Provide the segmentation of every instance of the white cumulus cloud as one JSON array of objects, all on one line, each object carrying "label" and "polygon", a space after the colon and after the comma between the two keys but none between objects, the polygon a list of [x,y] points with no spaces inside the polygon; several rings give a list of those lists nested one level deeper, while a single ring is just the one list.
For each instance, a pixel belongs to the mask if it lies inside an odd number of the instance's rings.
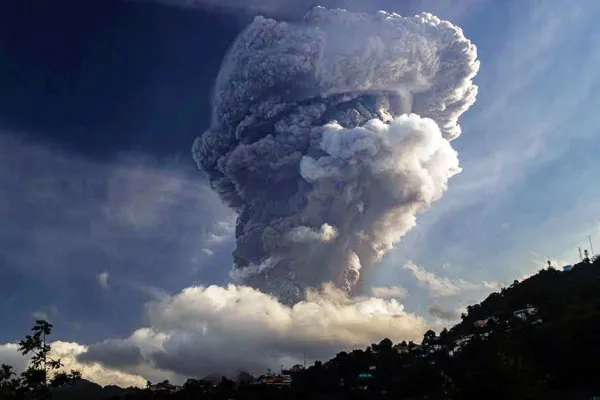
[{"label": "white cumulus cloud", "polygon": [[[76,343],[59,341],[50,343],[52,349],[49,356],[54,359],[60,359],[64,366],[56,372],[65,371],[78,370],[82,373],[82,377],[103,386],[110,385],[117,385],[123,387],[144,387],[146,383],[146,379],[140,376],[123,372],[112,368],[106,367],[96,362],[82,363],[77,360],[78,356],[86,352],[87,347]],[[29,356],[25,357],[18,352],[19,345],[14,343],[8,343],[4,344],[0,344],[0,363],[4,363],[12,366],[14,372],[19,373],[25,370],[29,362]]]},{"label": "white cumulus cloud", "polygon": [[190,287],[175,295],[149,304],[147,309],[149,326],[138,329],[127,338],[108,340],[92,346],[79,359],[138,374],[150,369],[167,371],[177,376],[204,376],[211,373],[232,374],[238,370],[261,371],[302,360],[305,354],[309,359],[326,359],[341,350],[363,347],[386,336],[395,341],[418,339],[427,328],[423,319],[405,311],[404,306],[394,299],[387,300],[375,298],[348,298],[346,294],[330,285],[325,285],[321,291],[308,291],[306,300],[292,306],[283,305],[273,297],[252,288],[233,285],[224,286]]}]

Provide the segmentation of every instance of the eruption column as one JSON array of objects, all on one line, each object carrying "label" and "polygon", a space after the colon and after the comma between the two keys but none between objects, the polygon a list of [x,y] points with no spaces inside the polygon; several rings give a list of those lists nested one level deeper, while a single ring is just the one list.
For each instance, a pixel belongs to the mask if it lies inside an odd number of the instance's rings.
[{"label": "eruption column", "polygon": [[415,225],[416,215],[442,196],[450,177],[460,172],[458,157],[450,142],[461,134],[458,118],[475,102],[477,88],[472,81],[479,68],[476,49],[457,26],[426,13],[409,18],[390,13],[364,14],[315,7],[297,24],[258,17],[240,34],[224,60],[215,85],[211,127],[193,143],[194,158],[224,202],[238,213],[233,277],[291,304],[302,299],[307,289],[330,281],[348,293],[358,293],[376,262]]}]

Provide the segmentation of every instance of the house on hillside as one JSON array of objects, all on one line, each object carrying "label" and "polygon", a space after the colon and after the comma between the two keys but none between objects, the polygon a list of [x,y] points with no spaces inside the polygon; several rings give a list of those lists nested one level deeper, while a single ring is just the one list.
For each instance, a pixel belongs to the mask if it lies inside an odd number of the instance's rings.
[{"label": "house on hillside", "polygon": [[443,348],[443,346],[439,344],[434,344],[427,347],[429,354],[433,354],[442,350]]},{"label": "house on hillside", "polygon": [[524,308],[519,310],[514,311],[513,315],[518,318],[529,323],[535,325],[540,324],[544,321],[537,315],[538,311],[538,308],[532,305],[528,305]]},{"label": "house on hillside", "polygon": [[289,375],[278,375],[280,376],[276,377],[274,384],[276,386],[287,386],[291,385],[292,381],[292,377]]},{"label": "house on hillside", "polygon": [[166,380],[153,385],[148,386],[149,391],[157,393],[169,394],[178,392],[181,388],[181,387],[173,385],[167,380]]},{"label": "house on hillside", "polygon": [[304,370],[305,369],[304,366],[300,365],[301,364],[297,364],[291,367],[292,368],[286,369],[281,371],[283,375],[290,375]]},{"label": "house on hillside", "polygon": [[473,334],[469,334],[471,335],[467,335],[460,338],[455,342],[455,345],[458,347],[463,347],[471,341],[474,336]]},{"label": "house on hillside", "polygon": [[496,323],[500,320],[496,317],[488,317],[488,318],[480,320],[474,322],[474,326],[477,328],[484,328],[488,326],[491,322],[495,322]]},{"label": "house on hillside", "polygon": [[456,340],[454,344],[454,348],[449,351],[449,356],[453,356],[460,351],[472,340],[475,335],[474,334],[470,334],[462,337]]},{"label": "house on hillside", "polygon": [[565,265],[567,266],[563,266],[562,268],[564,272],[571,271],[573,269],[573,265]]},{"label": "house on hillside", "polygon": [[487,324],[488,320],[486,319],[482,320],[479,320],[474,322],[474,326],[477,328],[484,328]]},{"label": "house on hillside", "polygon": [[258,378],[257,383],[266,385],[275,386],[287,386],[291,385],[292,379],[290,375],[276,375],[266,374],[268,375],[263,375]]},{"label": "house on hillside", "polygon": [[532,305],[527,305],[525,308],[514,311],[513,314],[516,317],[522,320],[527,320],[531,317],[536,315],[538,311],[537,307],[536,307]]}]

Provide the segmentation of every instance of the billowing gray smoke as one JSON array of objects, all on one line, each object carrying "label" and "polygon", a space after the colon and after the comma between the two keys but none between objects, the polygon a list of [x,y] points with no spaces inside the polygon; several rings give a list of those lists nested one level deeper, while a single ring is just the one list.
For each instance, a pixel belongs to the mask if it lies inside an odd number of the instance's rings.
[{"label": "billowing gray smoke", "polygon": [[371,15],[315,7],[298,23],[287,23],[259,17],[238,37],[224,61],[216,83],[212,125],[193,145],[195,159],[225,203],[238,212],[233,276],[288,303],[301,299],[306,289],[330,281],[351,294],[359,292],[373,266],[415,223],[416,214],[441,197],[449,178],[460,171],[457,155],[449,143],[461,133],[457,118],[474,103],[478,88],[471,82],[479,67],[476,49],[457,27],[430,14],[423,14],[410,18],[383,12]]}]

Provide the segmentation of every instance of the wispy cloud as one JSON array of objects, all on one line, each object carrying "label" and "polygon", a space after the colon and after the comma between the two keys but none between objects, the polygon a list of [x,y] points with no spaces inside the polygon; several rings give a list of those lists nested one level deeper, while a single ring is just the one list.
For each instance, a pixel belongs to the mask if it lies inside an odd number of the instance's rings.
[{"label": "wispy cloud", "polygon": [[[0,242],[2,269],[17,281],[30,288],[34,282],[44,282],[43,289],[36,288],[33,292],[16,291],[13,297],[15,306],[5,310],[9,319],[25,312],[48,310],[23,309],[22,304],[45,303],[48,295],[63,310],[67,324],[60,324],[77,337],[87,337],[132,328],[141,317],[140,310],[149,293],[135,290],[135,286],[157,287],[169,291],[176,291],[198,280],[211,283],[226,281],[231,266],[231,249],[233,245],[233,233],[227,223],[232,215],[208,186],[191,160],[186,164],[130,155],[100,162],[84,159],[77,155],[43,145],[26,142],[6,132],[0,132],[0,189],[4,194],[0,199]],[[75,322],[87,327],[85,331],[75,331],[70,322]],[[212,234],[219,235],[218,243],[210,240]],[[203,251],[208,245],[212,253],[211,258]],[[119,313],[113,313],[112,307],[119,307]]]},{"label": "wispy cloud", "polygon": [[437,304],[431,304],[428,309],[428,312],[432,315],[446,322],[454,321],[459,319],[461,314],[459,310],[453,309],[446,309]]},{"label": "wispy cloud", "polygon": [[[494,48],[489,51],[481,50],[482,66],[477,82],[480,87],[478,102],[474,108],[462,121],[464,135],[457,141],[463,172],[451,181],[449,193],[422,220],[417,229],[424,233],[439,221],[480,203],[485,203],[487,211],[497,210],[498,204],[505,200],[507,194],[514,194],[514,186],[521,183],[545,165],[559,158],[570,149],[570,145],[558,145],[565,137],[564,124],[572,126],[574,118],[600,81],[595,71],[600,67],[600,50],[594,48],[588,52],[583,42],[595,40],[584,29],[598,13],[598,3],[587,1],[574,6],[558,1],[529,3],[511,2],[514,12],[509,29],[502,32],[488,32],[495,37]],[[567,136],[580,138],[593,135],[592,131],[585,129],[575,131],[571,128]],[[582,51],[572,57],[579,60],[576,65],[565,62],[564,54],[578,48]],[[572,76],[576,74],[578,78],[568,81],[569,91],[564,91],[565,81],[557,82],[556,76]]]},{"label": "wispy cloud", "polygon": [[404,268],[412,273],[413,277],[421,284],[427,288],[431,296],[436,298],[445,297],[449,297],[468,294],[475,292],[497,289],[500,285],[495,282],[489,282],[485,281],[478,283],[470,282],[463,279],[452,279],[440,276],[428,271],[412,262],[405,263]]},{"label": "wispy cloud", "polygon": [[32,313],[32,316],[37,320],[42,320],[46,321],[51,322],[51,319],[48,314],[44,311],[36,311]]},{"label": "wispy cloud", "polygon": [[372,296],[379,298],[391,298],[400,300],[404,298],[407,294],[407,290],[400,286],[375,286],[371,288]]},{"label": "wispy cloud", "polygon": [[98,284],[104,289],[108,289],[109,287],[109,280],[110,274],[106,271],[103,272],[97,275]]},{"label": "wispy cloud", "polygon": [[36,319],[43,320],[49,322],[53,322],[58,318],[62,316],[62,314],[56,305],[51,305],[44,307],[40,310],[36,311],[32,313],[32,317]]},{"label": "wispy cloud", "polygon": [[[519,278],[529,271],[531,251],[573,262],[578,247],[592,227],[590,220],[600,213],[599,205],[591,200],[600,195],[600,190],[588,184],[600,170],[585,147],[597,148],[595,111],[600,104],[594,94],[600,86],[600,50],[594,45],[600,36],[593,30],[600,12],[600,3],[585,0],[574,5],[558,1],[538,1],[527,3],[511,1],[498,8],[508,16],[508,24],[491,25],[481,32],[466,23],[465,27],[478,46],[482,67],[476,80],[480,88],[477,104],[462,120],[463,134],[455,143],[460,155],[463,171],[449,182],[448,194],[427,213],[421,216],[415,229],[403,240],[386,269],[392,269],[399,260],[412,259],[437,271],[446,262],[463,266],[462,274],[467,279],[509,280]],[[490,13],[498,4],[488,3]]]},{"label": "wispy cloud", "polygon": [[521,276],[514,278],[517,280],[521,281],[529,278],[535,275],[540,272],[540,271],[549,267],[548,261],[552,267],[559,270],[564,266],[569,265],[574,263],[565,260],[554,258],[556,257],[543,257],[538,254],[532,253],[531,256],[531,261],[529,265],[524,266]]},{"label": "wispy cloud", "polygon": [[[128,156],[114,162],[104,163],[92,162],[62,151],[20,141],[6,133],[0,135],[2,154],[0,158],[0,187],[5,195],[0,202],[0,217],[3,222],[0,242],[7,265],[25,275],[79,273],[85,272],[80,266],[85,265],[87,270],[105,271],[107,265],[111,266],[110,278],[125,275],[143,281],[150,276],[144,271],[152,270],[154,277],[175,278],[174,269],[179,269],[181,276],[193,274],[195,264],[207,258],[202,249],[208,246],[214,251],[227,245],[233,234],[230,224],[232,214],[203,181],[194,166],[160,162],[143,157]],[[109,275],[105,273],[96,277],[100,285],[107,286]],[[156,265],[168,265],[168,269],[155,270]]]}]

